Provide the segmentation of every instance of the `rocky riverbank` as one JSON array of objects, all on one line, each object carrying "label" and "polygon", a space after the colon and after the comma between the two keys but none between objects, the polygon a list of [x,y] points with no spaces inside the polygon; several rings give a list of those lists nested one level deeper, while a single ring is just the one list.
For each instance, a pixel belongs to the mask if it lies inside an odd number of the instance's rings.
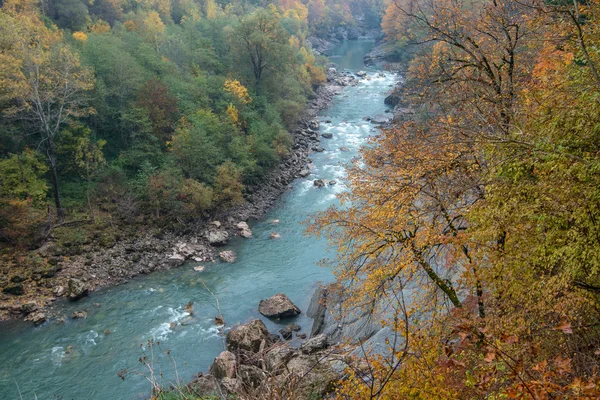
[{"label": "rocky riverbank", "polygon": [[199,373],[195,379],[184,388],[177,389],[203,398],[208,397],[221,399],[234,398],[296,398],[300,399],[323,398],[334,390],[335,386],[345,365],[343,351],[327,347],[325,335],[319,335],[302,343],[299,348],[292,347],[277,335],[271,334],[261,320],[255,319],[228,332],[226,340],[226,349],[216,357],[207,374]]},{"label": "rocky riverbank", "polygon": [[[309,156],[311,152],[320,150],[319,122],[316,118],[319,112],[329,106],[334,97],[346,86],[356,84],[356,76],[329,68],[327,72],[327,83],[317,88],[315,97],[310,100],[297,128],[291,133],[294,143],[290,154],[256,186],[247,188],[244,201],[241,205],[204,220],[198,220],[176,231],[155,228],[144,230],[133,230],[122,236],[103,234],[94,241],[65,246],[51,239],[39,249],[31,252],[29,259],[23,261],[30,265],[41,259],[49,259],[49,264],[41,263],[39,268],[22,268],[28,272],[21,273],[11,272],[6,278],[0,298],[0,320],[15,318],[24,318],[38,324],[52,316],[51,304],[59,298],[76,299],[103,287],[124,283],[136,276],[179,266],[189,260],[208,263],[218,259],[222,248],[233,236],[252,237],[246,221],[260,218],[277,200],[295,178],[306,174],[309,168]],[[221,254],[221,259],[229,260],[232,254]]]},{"label": "rocky riverbank", "polygon": [[[188,384],[177,389],[178,393],[192,394],[199,397],[230,398],[327,398],[334,392],[337,382],[344,377],[347,366],[368,376],[368,363],[364,362],[364,353],[387,355],[390,341],[395,339],[390,328],[382,327],[379,322],[381,315],[374,315],[367,310],[357,308],[353,310],[342,309],[344,294],[334,284],[317,289],[306,314],[315,319],[309,338],[305,333],[298,332],[301,328],[293,323],[279,330],[279,334],[269,332],[261,319],[255,319],[227,331],[224,350],[216,357],[206,373],[200,373]],[[259,312],[269,318],[283,319],[292,317],[301,312],[283,293],[259,302]],[[295,334],[297,340],[290,342]]]}]

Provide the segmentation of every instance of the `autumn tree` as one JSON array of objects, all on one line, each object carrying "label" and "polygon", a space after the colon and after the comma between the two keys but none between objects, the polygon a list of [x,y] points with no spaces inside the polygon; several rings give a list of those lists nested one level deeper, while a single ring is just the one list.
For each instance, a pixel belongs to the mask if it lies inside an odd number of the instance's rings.
[{"label": "autumn tree", "polygon": [[95,85],[92,72],[81,65],[78,55],[65,44],[61,33],[54,28],[48,28],[40,20],[37,14],[33,12],[20,13],[10,9],[7,3],[0,13],[0,32],[2,53],[0,79],[1,95],[0,100],[11,103],[4,111],[5,116],[21,120],[27,128],[26,135],[39,135],[39,146],[44,149],[50,170],[53,192],[58,219],[61,223],[64,218],[64,211],[61,205],[58,174],[56,165],[55,140],[65,125],[70,119],[88,114],[91,110],[85,106],[87,101],[85,94]]},{"label": "autumn tree", "polygon": [[254,13],[242,19],[239,26],[235,28],[231,35],[231,43],[234,49],[234,53],[239,57],[240,65],[244,69],[248,66],[256,88],[259,89],[261,84],[264,79],[266,74],[275,70],[278,65],[286,64],[290,55],[288,47],[288,36],[275,15],[271,12],[264,10],[259,10]]}]

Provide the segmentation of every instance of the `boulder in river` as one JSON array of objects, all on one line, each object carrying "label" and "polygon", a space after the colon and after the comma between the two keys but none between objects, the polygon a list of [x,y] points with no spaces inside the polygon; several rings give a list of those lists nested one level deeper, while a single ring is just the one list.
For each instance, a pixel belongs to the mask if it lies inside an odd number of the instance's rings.
[{"label": "boulder in river", "polygon": [[228,242],[229,238],[229,235],[227,231],[223,230],[209,230],[205,235],[210,244],[214,246],[220,246],[224,245]]},{"label": "boulder in river", "polygon": [[269,333],[264,323],[259,319],[255,319],[246,324],[238,326],[230,331],[227,335],[226,341],[228,349],[231,351],[240,351],[238,350],[253,352],[258,352],[262,346],[268,345],[268,341]]},{"label": "boulder in river", "polygon": [[363,71],[360,71],[356,73],[356,76],[363,78],[367,76],[367,72]]},{"label": "boulder in river", "polygon": [[321,136],[326,139],[331,139],[333,138],[333,134],[331,133],[323,133]]},{"label": "boulder in river", "polygon": [[314,186],[318,187],[320,188],[325,186],[325,182],[323,180],[319,179],[318,179],[314,181]]},{"label": "boulder in river", "polygon": [[87,312],[83,311],[76,311],[72,313],[71,318],[74,319],[83,319],[87,318]]},{"label": "boulder in river", "polygon": [[76,300],[82,298],[88,294],[89,288],[85,283],[80,280],[75,278],[68,279],[67,291],[67,295],[70,300]]},{"label": "boulder in river", "polygon": [[279,239],[280,237],[280,235],[278,233],[274,232],[273,232],[270,234],[270,238],[273,239]]},{"label": "boulder in river", "polygon": [[338,182],[334,180],[330,180],[332,181],[329,181],[329,185],[336,185],[337,183]]},{"label": "boulder in river", "polygon": [[260,301],[258,310],[263,316],[270,318],[287,318],[296,316],[301,313],[300,309],[283,293],[279,293],[265,300]]},{"label": "boulder in river", "polygon": [[305,168],[300,171],[298,175],[299,175],[299,176],[304,178],[309,176],[310,175],[310,171],[309,170]]},{"label": "boulder in river", "polygon": [[316,146],[312,148],[312,151],[317,152],[324,152],[324,148],[320,146]]},{"label": "boulder in river", "polygon": [[348,152],[351,150],[347,147],[343,146],[342,148],[341,146],[339,150],[343,152]]},{"label": "boulder in river", "polygon": [[231,250],[227,250],[219,253],[219,257],[223,262],[232,263],[236,261],[237,257],[235,252]]}]

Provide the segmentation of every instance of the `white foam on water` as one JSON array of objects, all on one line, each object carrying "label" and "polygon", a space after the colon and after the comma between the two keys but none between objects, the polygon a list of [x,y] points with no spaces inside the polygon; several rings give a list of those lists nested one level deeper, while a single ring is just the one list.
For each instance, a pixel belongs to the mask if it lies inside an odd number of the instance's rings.
[{"label": "white foam on water", "polygon": [[52,348],[50,357],[51,357],[52,362],[54,365],[59,367],[62,366],[62,360],[64,359],[65,355],[65,350],[63,346],[56,346]]},{"label": "white foam on water", "polygon": [[168,337],[173,331],[172,327],[171,329],[172,324],[178,325],[179,321],[190,315],[186,311],[181,308],[174,309],[168,306],[167,311],[170,316],[167,322],[163,322],[158,326],[150,330],[149,336],[155,340],[161,341],[165,341]]}]

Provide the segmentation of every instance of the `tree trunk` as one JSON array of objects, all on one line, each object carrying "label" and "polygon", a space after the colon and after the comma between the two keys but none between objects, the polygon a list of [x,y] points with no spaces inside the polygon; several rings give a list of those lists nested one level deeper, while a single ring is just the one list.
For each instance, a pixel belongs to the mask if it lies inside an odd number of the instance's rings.
[{"label": "tree trunk", "polygon": [[51,171],[51,178],[53,190],[58,222],[59,224],[64,222],[64,211],[62,208],[60,199],[58,177],[57,173],[55,156],[51,137],[47,137],[46,151]]}]

